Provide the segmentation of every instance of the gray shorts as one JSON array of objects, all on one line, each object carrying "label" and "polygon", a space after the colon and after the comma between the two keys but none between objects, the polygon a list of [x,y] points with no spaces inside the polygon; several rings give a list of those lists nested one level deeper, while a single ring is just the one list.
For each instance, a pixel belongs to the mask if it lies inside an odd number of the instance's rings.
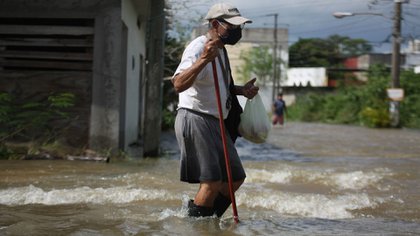
[{"label": "gray shorts", "polygon": [[[206,181],[219,181],[228,182],[226,170],[225,160],[222,139],[221,140],[219,120],[213,116],[185,109],[179,109],[176,117],[175,126],[175,131],[181,154],[180,167],[180,180],[185,182],[194,183],[198,183]],[[246,175],[233,142],[227,133],[227,139],[226,137],[233,182],[245,179]]]}]

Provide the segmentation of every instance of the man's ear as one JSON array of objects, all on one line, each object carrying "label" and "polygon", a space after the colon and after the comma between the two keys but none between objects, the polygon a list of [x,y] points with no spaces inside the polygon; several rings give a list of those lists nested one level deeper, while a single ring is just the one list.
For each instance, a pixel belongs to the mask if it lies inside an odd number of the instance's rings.
[{"label": "man's ear", "polygon": [[216,19],[212,19],[210,22],[211,27],[213,28],[217,28],[218,27],[218,23]]}]

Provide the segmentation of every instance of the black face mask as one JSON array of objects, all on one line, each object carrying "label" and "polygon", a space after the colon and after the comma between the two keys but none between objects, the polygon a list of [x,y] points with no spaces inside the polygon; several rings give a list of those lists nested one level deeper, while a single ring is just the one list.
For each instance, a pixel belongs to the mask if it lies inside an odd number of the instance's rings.
[{"label": "black face mask", "polygon": [[242,35],[242,29],[239,27],[235,29],[230,29],[226,31],[228,31],[228,35],[223,37],[224,36],[219,36],[222,42],[222,43],[230,45],[234,45],[235,44],[241,39]]}]

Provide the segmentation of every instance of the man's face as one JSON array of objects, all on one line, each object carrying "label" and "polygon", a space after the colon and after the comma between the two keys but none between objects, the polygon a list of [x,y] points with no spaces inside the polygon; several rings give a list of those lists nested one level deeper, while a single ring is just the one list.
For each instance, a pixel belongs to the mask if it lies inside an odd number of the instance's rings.
[{"label": "man's face", "polygon": [[243,27],[243,25],[233,25],[225,21],[221,20],[216,20],[218,24],[221,27],[217,27],[218,33],[223,37],[227,37],[229,35],[229,31],[231,31],[240,28],[242,29]]},{"label": "man's face", "polygon": [[228,44],[229,45],[234,45],[241,39],[242,35],[242,25],[234,25],[227,22],[222,19],[215,19],[211,22],[212,26],[212,31],[216,33],[223,44],[224,45]]}]

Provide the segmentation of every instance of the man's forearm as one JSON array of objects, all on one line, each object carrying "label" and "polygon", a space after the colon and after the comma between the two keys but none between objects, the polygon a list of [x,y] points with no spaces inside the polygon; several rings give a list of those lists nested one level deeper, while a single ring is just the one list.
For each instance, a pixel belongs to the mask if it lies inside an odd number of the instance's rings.
[{"label": "man's forearm", "polygon": [[206,66],[208,62],[205,60],[200,58],[200,59],[195,62],[191,67],[185,70],[179,74],[175,76],[172,80],[175,90],[178,93],[185,91],[187,89],[192,86],[201,70]]}]

